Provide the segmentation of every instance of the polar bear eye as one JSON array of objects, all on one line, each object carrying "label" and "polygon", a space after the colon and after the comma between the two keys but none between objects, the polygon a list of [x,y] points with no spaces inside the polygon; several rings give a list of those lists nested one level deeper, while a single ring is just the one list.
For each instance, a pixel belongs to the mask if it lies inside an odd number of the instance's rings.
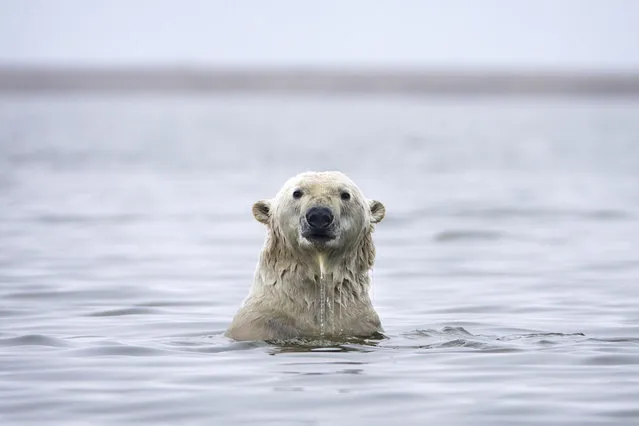
[{"label": "polar bear eye", "polygon": [[301,190],[295,190],[293,193],[293,198],[295,199],[299,199],[301,198],[303,194]]},{"label": "polar bear eye", "polygon": [[351,196],[348,192],[344,191],[340,193],[340,198],[345,201],[350,200]]}]

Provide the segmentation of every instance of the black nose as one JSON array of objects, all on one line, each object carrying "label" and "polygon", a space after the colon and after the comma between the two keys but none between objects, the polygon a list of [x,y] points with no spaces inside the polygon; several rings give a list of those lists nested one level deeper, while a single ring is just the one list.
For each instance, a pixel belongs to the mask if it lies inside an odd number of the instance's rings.
[{"label": "black nose", "polygon": [[333,221],[334,217],[330,209],[325,207],[313,207],[307,211],[306,215],[306,219],[308,223],[312,229],[321,230],[326,230]]}]

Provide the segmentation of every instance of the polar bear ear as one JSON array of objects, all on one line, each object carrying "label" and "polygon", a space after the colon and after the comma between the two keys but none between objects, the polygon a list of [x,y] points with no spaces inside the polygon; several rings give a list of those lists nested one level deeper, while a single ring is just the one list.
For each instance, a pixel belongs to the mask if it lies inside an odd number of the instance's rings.
[{"label": "polar bear ear", "polygon": [[271,205],[270,201],[266,200],[260,200],[255,203],[252,208],[252,212],[256,220],[262,223],[267,224],[269,220],[271,212]]},{"label": "polar bear ear", "polygon": [[371,223],[378,223],[384,218],[385,214],[385,209],[384,205],[380,202],[375,200],[369,200],[369,204],[371,215]]}]

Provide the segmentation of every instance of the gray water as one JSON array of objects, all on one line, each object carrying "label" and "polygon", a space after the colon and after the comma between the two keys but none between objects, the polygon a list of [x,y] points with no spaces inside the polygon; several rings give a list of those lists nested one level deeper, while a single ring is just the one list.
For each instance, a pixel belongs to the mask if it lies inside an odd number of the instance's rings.
[{"label": "gray water", "polygon": [[[127,97],[79,95],[75,97],[0,97],[0,422],[4,425],[162,425],[267,424],[272,425],[495,424],[639,424],[639,100],[332,97]],[[234,343],[221,335],[249,288],[265,230],[249,213],[253,201],[273,196],[284,180],[300,171],[338,168],[351,176],[369,197],[385,202],[387,215],[374,234],[378,250],[372,297],[387,333],[382,341],[312,342],[279,346],[256,342]]]}]

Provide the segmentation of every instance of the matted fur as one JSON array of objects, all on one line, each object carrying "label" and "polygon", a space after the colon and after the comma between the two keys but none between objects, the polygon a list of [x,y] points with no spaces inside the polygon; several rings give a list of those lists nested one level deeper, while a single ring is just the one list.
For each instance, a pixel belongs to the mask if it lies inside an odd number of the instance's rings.
[{"label": "matted fur", "polygon": [[[371,235],[375,225],[384,218],[385,208],[380,202],[367,200],[359,188],[341,172],[306,172],[292,178],[286,182],[274,199],[259,201],[252,208],[256,219],[267,226],[266,241],[261,253],[250,292],[232,321],[226,335],[237,340],[272,340],[317,337],[321,335],[342,337],[369,336],[382,331],[381,323],[369,297],[370,279],[369,273],[375,258],[375,249]],[[325,244],[315,245],[301,236],[300,223],[307,209],[319,205],[329,207],[335,216],[337,238]],[[342,192],[349,192],[350,200],[344,200],[339,197]],[[300,190],[304,195],[297,200],[292,194]],[[327,297],[322,314],[322,293]]]}]

